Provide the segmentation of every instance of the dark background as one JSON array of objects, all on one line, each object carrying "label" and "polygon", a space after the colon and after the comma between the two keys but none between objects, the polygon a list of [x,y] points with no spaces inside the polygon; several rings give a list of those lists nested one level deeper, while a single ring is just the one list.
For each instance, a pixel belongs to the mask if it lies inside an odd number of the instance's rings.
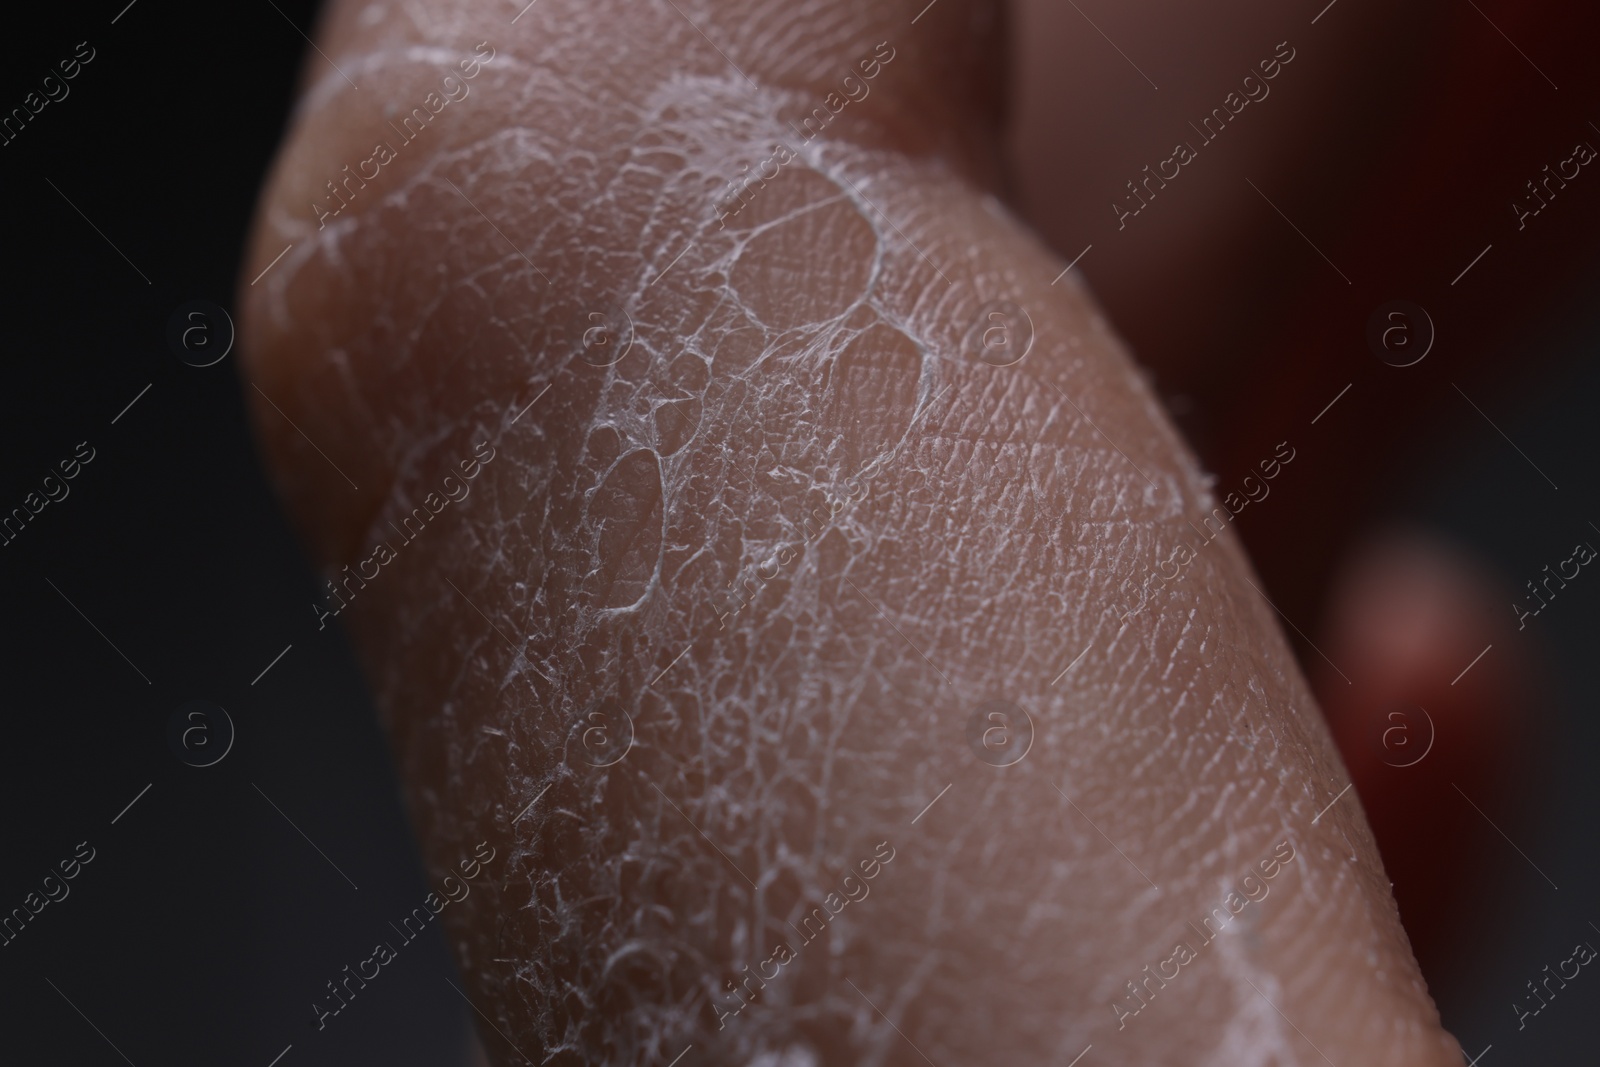
[{"label": "dark background", "polygon": [[[6,732],[0,744],[0,912],[8,913],[84,840],[96,858],[0,954],[0,1063],[249,1063],[314,1064],[464,1064],[469,1018],[436,926],[319,1033],[310,1005],[344,966],[361,960],[428,891],[369,699],[340,631],[317,631],[311,606],[318,583],[272,497],[249,436],[234,357],[202,369],[180,363],[165,336],[174,311],[194,298],[231,308],[241,247],[258,186],[284,125],[315,4],[290,0],[228,7],[165,4],[111,0],[8,19],[0,110],[10,110],[85,39],[97,55],[1,154],[7,351],[0,380],[0,512],[9,512],[84,440],[96,457],[0,554]],[[1549,687],[1528,701],[1540,724],[1536,769],[1501,824],[1559,885],[1554,891],[1487,825],[1473,842],[1476,901],[1462,970],[1430,976],[1449,1027],[1484,1064],[1591,1063],[1600,979],[1586,974],[1520,1033],[1509,1003],[1581,938],[1600,943],[1593,827],[1600,804],[1595,670],[1600,578],[1583,578],[1523,636]],[[1596,258],[1586,249],[1545,274],[1504,360],[1462,384],[1562,488],[1554,492],[1468,407],[1430,421],[1387,455],[1390,490],[1374,515],[1410,518],[1478,553],[1518,587],[1600,515],[1596,502]],[[224,706],[238,734],[226,758],[209,768],[180,763],[166,735],[170,717],[192,698]],[[1391,430],[1366,421],[1356,395],[1329,432],[1364,440]],[[1499,247],[1479,269],[1525,275],[1549,264]]]},{"label": "dark background", "polygon": [[[242,245],[258,188],[283,130],[306,43],[315,4],[283,0],[222,6],[142,0],[111,24],[127,0],[51,7],[23,23],[8,14],[0,106],[9,111],[84,40],[97,54],[0,154],[0,203],[4,204],[6,358],[0,380],[0,507],[8,513],[84,440],[96,456],[0,553],[5,730],[0,746],[0,907],[8,913],[84,840],[96,851],[61,902],[48,904],[0,954],[0,1063],[119,1064],[161,1063],[267,1065],[291,1044],[279,1067],[365,1063],[451,1065],[466,1063],[468,1008],[446,982],[455,975],[436,923],[319,1033],[311,1006],[346,964],[354,967],[429,892],[369,698],[341,630],[318,631],[311,606],[318,584],[267,484],[248,431],[234,354],[205,369],[182,364],[166,342],[168,320],[181,303],[200,298],[231,309]],[[167,721],[179,705],[198,697],[225,707],[237,731],[231,752],[213,767],[188,767],[168,747]],[[254,686],[251,681],[289,644],[293,648]]]}]

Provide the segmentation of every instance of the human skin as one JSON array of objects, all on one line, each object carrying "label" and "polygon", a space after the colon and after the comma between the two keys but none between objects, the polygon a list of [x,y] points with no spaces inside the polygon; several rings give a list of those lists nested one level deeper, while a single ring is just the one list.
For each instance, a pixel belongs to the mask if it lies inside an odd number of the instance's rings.
[{"label": "human skin", "polygon": [[[1545,1],[1500,8],[1431,0],[1388,6],[1315,3],[1303,9],[1261,0],[1222,0],[1190,5],[1151,0],[1100,7],[1049,0],[1017,0],[1013,114],[1006,138],[1015,166],[1012,195],[1024,217],[1053,248],[1070,258],[1094,242],[1084,261],[1105,311],[1178,409],[1187,438],[1228,485],[1254,466],[1272,426],[1310,421],[1349,383],[1353,393],[1317,429],[1338,439],[1305,450],[1305,464],[1274,491],[1280,502],[1242,518],[1245,540],[1279,607],[1321,645],[1315,620],[1329,607],[1330,573],[1408,488],[1417,465],[1468,407],[1452,380],[1479,402],[1494,387],[1538,380],[1562,347],[1532,339],[1578,301],[1600,225],[1595,199],[1568,197],[1559,229],[1520,228],[1511,206],[1535,172],[1594,131],[1570,101],[1592,97],[1597,89],[1588,44],[1600,30],[1600,9]],[[1108,205],[1174,138],[1200,141],[1190,130],[1280,37],[1298,54],[1213,146],[1119,231]],[[1410,368],[1385,366],[1369,354],[1363,331],[1375,307],[1400,296],[1426,307],[1439,337],[1431,358]],[[1507,260],[1488,258],[1455,281],[1491,240]],[[1495,152],[1482,152],[1482,130],[1497,130]],[[1160,84],[1157,92],[1119,50]],[[1088,29],[1085,12],[1115,43]],[[1509,375],[1506,352],[1523,353]],[[1441,184],[1443,172],[1471,177]]]},{"label": "human skin", "polygon": [[[1175,578],[1130,598],[1215,507],[1198,468],[1085,290],[993,197],[998,22],[983,4],[946,0],[913,27],[910,8],[833,3],[602,3],[538,3],[519,18],[450,2],[419,9],[331,8],[312,63],[305,98],[268,184],[243,278],[292,250],[242,296],[244,370],[268,465],[313,551],[335,571],[387,540],[396,553],[342,610],[385,720],[429,865],[444,870],[485,839],[498,850],[492,877],[444,917],[472,1001],[498,1027],[484,1041],[495,1062],[666,1063],[692,1044],[686,1063],[1066,1063],[1092,1043],[1089,1064],[1459,1064],[1415,968],[1364,818],[1346,777],[1311,696],[1230,529]],[[494,57],[322,230],[311,206],[398,121],[484,40]],[[995,699],[1027,709],[1033,737],[1020,763],[992,767],[967,742],[973,711]],[[994,300],[1025,308],[1035,340],[1019,361],[999,367],[978,357]],[[1295,855],[1208,945],[1191,929],[1286,841]],[[883,42],[894,55],[808,145],[792,128]],[[714,206],[782,140],[798,155],[720,224]],[[1134,1016],[1128,983],[1156,970],[1182,939],[1198,951]],[[425,503],[483,444],[494,450],[457,504]],[[758,971],[771,980],[739,1012],[729,984]],[[1019,356],[1026,327],[1014,318],[993,363]],[[412,541],[396,531],[416,506],[439,512]],[[829,922],[811,942],[793,926],[820,904]],[[870,881],[845,876],[891,850]]]}]

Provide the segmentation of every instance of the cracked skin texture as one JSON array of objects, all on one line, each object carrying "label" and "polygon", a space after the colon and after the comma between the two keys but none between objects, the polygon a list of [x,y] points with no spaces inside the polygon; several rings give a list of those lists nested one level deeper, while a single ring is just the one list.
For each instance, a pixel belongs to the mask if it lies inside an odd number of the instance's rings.
[{"label": "cracked skin texture", "polygon": [[[485,838],[499,851],[493,879],[445,917],[469,993],[502,1033],[484,1035],[496,1063],[623,1064],[738,1064],[1065,1064],[1091,1043],[1093,1064],[1459,1064],[1416,969],[1356,796],[1311,821],[1348,781],[1315,704],[1231,531],[1136,613],[1121,618],[1124,580],[1140,581],[1213,506],[1204,478],[1088,294],[992,197],[997,23],[988,7],[957,0],[912,28],[901,5],[543,1],[511,25],[477,5],[334,4],[318,41],[360,91],[313,56],[303,99],[265,192],[244,279],[294,245],[258,285],[242,287],[244,371],[305,434],[248,389],[267,462],[310,546],[332,569],[366,556],[386,536],[399,550],[344,612],[393,744],[426,858],[442,871]],[[494,58],[321,230],[310,204],[484,40]],[[1027,757],[1004,769],[979,761],[966,743],[968,716],[990,699],[1020,704],[1034,723]],[[973,331],[994,299],[1027,308],[1036,338],[1026,358],[1001,368],[975,358]],[[1189,930],[1283,841],[1296,857],[1208,946]],[[403,545],[392,529],[485,441],[495,451],[466,496]],[[883,41],[894,55],[821,136],[802,144],[791,128]],[[741,166],[768,158],[781,137],[797,155],[724,224],[714,211]],[[1183,939],[1198,955],[1121,1024],[1114,1006]],[[783,942],[794,954],[739,1013],[730,984],[761,971]],[[839,911],[809,943],[792,926],[820,904]],[[894,854],[870,882],[842,881],[885,844]]]}]

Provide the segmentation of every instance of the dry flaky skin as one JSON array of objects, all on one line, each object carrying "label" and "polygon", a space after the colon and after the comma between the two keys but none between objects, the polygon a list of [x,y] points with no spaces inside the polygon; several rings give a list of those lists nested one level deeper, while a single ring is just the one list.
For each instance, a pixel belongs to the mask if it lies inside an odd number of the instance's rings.
[{"label": "dry flaky skin", "polygon": [[[449,865],[487,837],[498,882],[452,911],[451,934],[475,1002],[500,1027],[485,1042],[500,1061],[582,1063],[697,1064],[1065,1064],[1093,1043],[1085,1064],[1439,1064],[1459,1062],[1412,963],[1373,844],[1353,794],[1312,822],[1347,782],[1306,686],[1230,532],[1131,616],[1127,596],[1213,506],[1205,481],[1084,292],[981,188],[985,49],[963,43],[993,24],[980,6],[948,0],[912,26],[918,5],[542,2],[521,15],[484,5],[338,4],[320,44],[359,90],[314,58],[306,98],[267,195],[246,278],[294,247],[246,296],[247,372],[312,442],[251,392],[277,479],[319,551],[342,566],[388,541],[396,556],[344,600],[432,862]],[[310,203],[448,73],[483,40],[495,53],[469,85],[320,231]],[[973,709],[994,698],[1022,705],[1036,726],[1028,756],[1004,769],[977,760],[966,739]],[[971,345],[992,300],[1026,308],[1037,339],[1020,363],[991,367]],[[792,127],[883,41],[894,56],[821,137],[802,145]],[[1284,841],[1296,855],[1208,946],[1191,929]],[[495,455],[412,541],[398,524],[486,441]],[[778,138],[798,155],[723,226],[714,212],[732,178],[770,156]],[[1181,939],[1199,953],[1138,1014],[1126,984],[1170,957]],[[590,717],[610,700],[632,717],[633,747],[613,765]],[[633,348],[611,367],[595,336],[584,331],[620,310],[633,322]],[[839,914],[809,943],[792,926],[819,904]],[[737,1016],[730,982],[778,972]],[[893,850],[869,883],[844,876]]]}]

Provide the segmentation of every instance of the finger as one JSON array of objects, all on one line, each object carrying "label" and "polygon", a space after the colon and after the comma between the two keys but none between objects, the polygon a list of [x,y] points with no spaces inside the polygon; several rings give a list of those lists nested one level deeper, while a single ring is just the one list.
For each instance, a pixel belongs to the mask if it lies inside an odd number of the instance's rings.
[{"label": "finger", "polygon": [[[499,880],[446,915],[474,999],[503,1032],[486,1038],[494,1056],[663,1063],[690,1045],[709,1062],[1058,1062],[1092,1045],[1102,1062],[1359,1062],[1456,1063],[1411,960],[1369,835],[1314,706],[1230,533],[1219,532],[1199,474],[1095,310],[1039,245],[981,194],[984,110],[963,102],[968,39],[984,8],[943,0],[938,17],[844,5],[530,7],[428,132],[319,229],[308,199],[382,120],[383,102],[417,100],[484,37],[475,8],[440,5],[420,24],[359,21],[355,5],[337,8],[325,49],[363,88],[316,82],[266,198],[252,260],[296,246],[249,300],[250,369],[304,436],[261,413],[267,452],[305,527],[342,571],[328,603],[351,625],[391,731],[427,855],[442,868],[483,842],[504,858]],[[1160,573],[1179,544],[1192,547],[1179,578]],[[742,163],[763,176],[726,197]]]}]

